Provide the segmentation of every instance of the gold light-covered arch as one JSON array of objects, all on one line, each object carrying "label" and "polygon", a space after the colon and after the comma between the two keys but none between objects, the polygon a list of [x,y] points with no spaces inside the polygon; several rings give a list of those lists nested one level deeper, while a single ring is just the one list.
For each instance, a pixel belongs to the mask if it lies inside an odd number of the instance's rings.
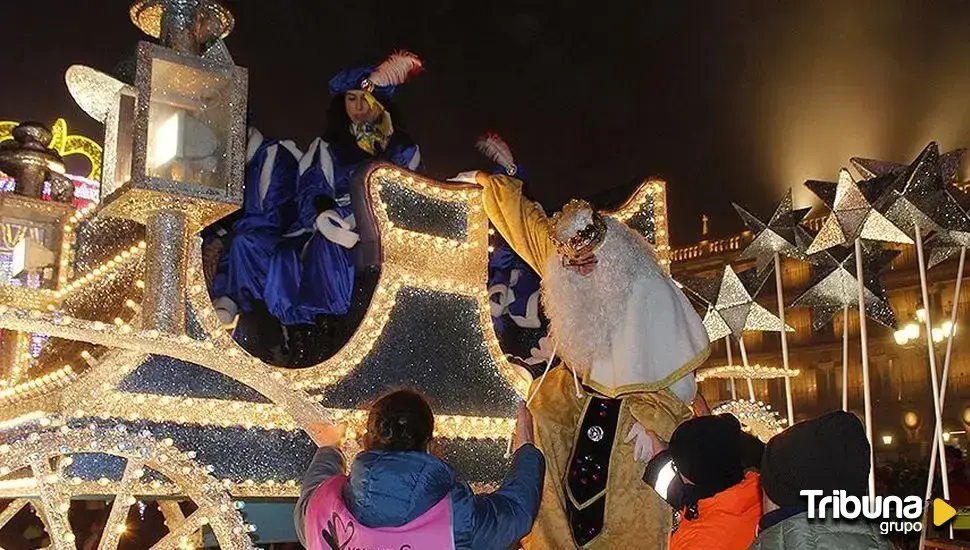
[{"label": "gold light-covered arch", "polygon": [[[383,254],[380,278],[367,313],[349,342],[333,357],[315,366],[294,370],[273,367],[248,354],[223,327],[213,309],[204,278],[199,239],[184,243],[190,248],[185,289],[188,305],[203,333],[195,335],[166,333],[141,328],[139,310],[145,290],[145,242],[117,242],[118,249],[102,263],[66,275],[55,291],[0,286],[0,328],[8,331],[39,332],[59,340],[64,351],[25,373],[0,392],[0,424],[11,427],[37,421],[38,416],[60,415],[79,420],[93,417],[135,421],[172,422],[183,425],[298,431],[326,418],[349,422],[349,434],[364,430],[362,411],[322,407],[317,394],[354,373],[368,354],[383,341],[388,320],[401,313],[395,305],[401,289],[412,288],[449,295],[476,312],[485,350],[498,377],[522,396],[528,387],[514,372],[495,338],[486,289],[488,226],[478,187],[443,184],[386,164],[373,167],[365,179],[365,193],[372,207]],[[153,355],[166,356],[214,370],[258,392],[268,403],[130,392],[120,388],[121,381]],[[609,213],[624,221],[652,215],[659,257],[665,260],[668,248],[663,181],[646,180],[625,204]],[[511,417],[472,415],[440,416],[436,432],[442,439],[503,441],[512,434],[514,421]],[[462,212],[458,233],[428,232],[411,228],[400,217],[412,201],[429,201]],[[223,486],[235,497],[292,498],[300,493],[297,480],[280,478],[259,481],[224,479]],[[100,207],[94,206],[76,214],[64,228],[72,235],[92,218],[100,225]],[[117,313],[100,312],[97,303],[110,293],[121,293],[124,304]],[[74,241],[68,240],[61,257],[72,263]]]},{"label": "gold light-covered arch", "polygon": [[[53,138],[50,147],[64,157],[75,155],[82,155],[90,162],[90,172],[83,177],[97,181],[101,180],[103,150],[101,145],[88,137],[70,134],[65,119],[59,117],[52,127]],[[0,121],[0,142],[13,139],[12,132],[20,123],[11,121]]]}]

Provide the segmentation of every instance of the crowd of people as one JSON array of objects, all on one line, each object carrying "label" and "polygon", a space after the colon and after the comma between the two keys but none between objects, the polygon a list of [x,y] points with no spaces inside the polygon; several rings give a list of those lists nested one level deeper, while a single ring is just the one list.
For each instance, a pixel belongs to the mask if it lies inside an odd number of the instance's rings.
[{"label": "crowd of people", "polygon": [[[475,495],[451,467],[428,451],[435,423],[431,408],[424,396],[410,390],[395,390],[378,400],[370,410],[362,448],[347,472],[342,452],[343,430],[326,424],[316,428],[322,442],[306,474],[295,517],[299,540],[310,550],[353,548],[445,548],[466,549],[547,548],[617,548],[611,542],[577,539],[578,533],[568,530],[560,536],[537,533],[542,508],[559,505],[544,500],[561,485],[544,474],[556,456],[546,456],[537,448],[535,419],[524,405],[519,409],[511,467],[500,487],[492,493]],[[672,463],[673,477],[649,476],[625,489],[649,497],[669,517],[664,521],[642,509],[630,510],[629,519],[611,526],[638,540],[627,548],[716,549],[891,549],[895,547],[874,525],[861,520],[810,520],[802,490],[842,491],[860,497],[867,493],[870,448],[860,419],[849,413],[838,411],[796,424],[764,444],[743,431],[737,419],[730,415],[697,416],[677,426],[667,442],[648,429],[649,449],[638,459],[647,475]]]}]

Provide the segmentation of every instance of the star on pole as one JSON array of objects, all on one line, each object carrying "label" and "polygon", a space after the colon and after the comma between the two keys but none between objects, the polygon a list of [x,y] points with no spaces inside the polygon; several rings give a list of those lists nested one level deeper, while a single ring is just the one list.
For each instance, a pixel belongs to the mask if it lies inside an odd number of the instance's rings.
[{"label": "star on pole", "polygon": [[896,177],[890,174],[857,182],[846,168],[842,168],[837,182],[807,181],[806,185],[832,210],[806,252],[807,255],[812,255],[838,245],[846,245],[852,243],[857,239],[912,244],[913,240],[909,235],[902,231],[872,205],[885,194]]},{"label": "star on pole", "polygon": [[[813,329],[819,330],[831,321],[835,314],[842,311],[847,307],[858,307],[858,284],[856,276],[856,262],[854,250],[843,246],[836,246],[820,252],[818,256],[821,266],[805,291],[792,303],[792,307],[811,307],[815,312],[813,319]],[[879,276],[900,252],[884,249],[877,245],[863,243],[863,272],[866,279],[863,283],[866,315],[878,323],[891,328],[895,328],[896,320]]]},{"label": "star on pole", "polygon": [[894,174],[894,181],[874,204],[875,208],[881,213],[901,231],[914,240],[917,226],[924,235],[934,231],[970,231],[970,224],[963,210],[947,189],[946,178],[954,178],[959,169],[959,161],[962,157],[962,151],[953,152],[950,159],[944,162],[939,153],[938,145],[932,141],[905,170]]},{"label": "star on pole", "polygon": [[765,283],[766,277],[758,274],[755,268],[736,273],[732,266],[728,265],[714,278],[688,278],[682,285],[694,299],[708,308],[703,321],[711,342],[731,335],[739,341],[745,331],[795,331],[790,327],[784,326],[778,317],[756,302],[755,297]]},{"label": "star on pole", "polygon": [[738,204],[733,205],[747,227],[755,236],[753,240],[741,253],[738,258],[740,260],[755,259],[758,273],[762,273],[773,264],[775,254],[779,254],[802,261],[810,261],[804,251],[811,242],[811,236],[800,224],[811,208],[793,209],[792,192],[790,188],[767,223],[765,223]]},{"label": "star on pole", "polygon": [[938,231],[926,241],[925,246],[930,250],[929,257],[927,261],[927,268],[930,269],[946,261],[959,254],[962,248],[970,248],[970,232],[964,231]]},{"label": "star on pole", "polygon": [[[859,157],[853,157],[849,160],[865,179],[892,174],[898,174],[904,172],[909,165],[893,162]],[[958,181],[959,172],[967,149],[959,148],[940,155],[940,167],[944,183],[948,185]]]}]

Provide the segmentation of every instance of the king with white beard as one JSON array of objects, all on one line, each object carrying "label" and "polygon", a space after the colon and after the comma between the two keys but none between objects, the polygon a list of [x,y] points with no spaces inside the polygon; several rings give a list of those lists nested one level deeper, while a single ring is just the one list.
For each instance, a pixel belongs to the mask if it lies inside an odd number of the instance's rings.
[{"label": "king with white beard", "polygon": [[542,503],[533,531],[522,544],[527,550],[577,548],[667,548],[672,513],[669,507],[641,479],[650,456],[648,428],[667,440],[677,425],[690,417],[696,390],[693,371],[709,357],[709,341],[702,322],[680,290],[659,265],[648,242],[620,221],[597,212],[583,201],[572,201],[550,221],[539,205],[524,198],[520,180],[479,172],[458,177],[482,185],[485,208],[492,223],[516,252],[542,276],[542,301],[551,323],[551,337],[564,363],[533,383],[531,409],[535,419],[536,442],[548,461]]}]

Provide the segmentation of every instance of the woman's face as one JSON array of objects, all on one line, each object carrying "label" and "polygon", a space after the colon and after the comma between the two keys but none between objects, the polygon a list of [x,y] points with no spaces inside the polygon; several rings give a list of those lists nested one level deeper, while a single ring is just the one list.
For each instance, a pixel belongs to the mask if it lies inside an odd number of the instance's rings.
[{"label": "woman's face", "polygon": [[376,123],[381,115],[380,110],[373,106],[366,100],[364,92],[359,90],[351,90],[345,94],[345,106],[347,114],[353,124],[368,123]]}]

